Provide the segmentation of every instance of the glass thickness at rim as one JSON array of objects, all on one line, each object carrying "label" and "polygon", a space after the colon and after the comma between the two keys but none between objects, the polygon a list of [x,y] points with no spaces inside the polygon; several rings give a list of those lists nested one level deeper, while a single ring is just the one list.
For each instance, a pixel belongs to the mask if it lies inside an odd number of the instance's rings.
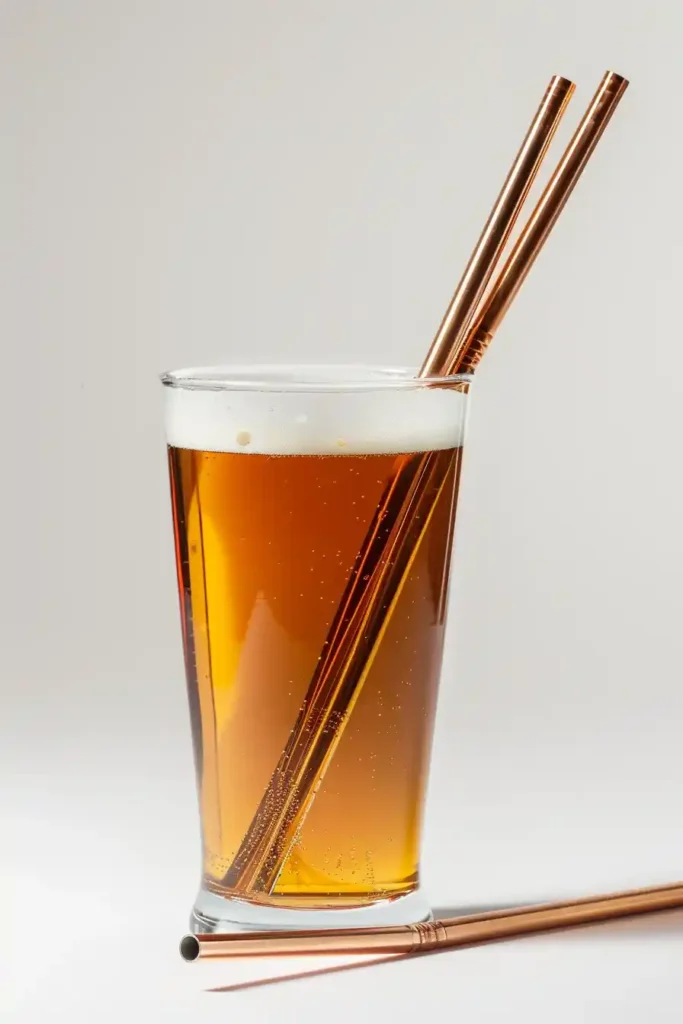
[{"label": "glass thickness at rim", "polygon": [[197,367],[164,372],[161,376],[161,382],[165,387],[202,391],[299,392],[342,392],[412,390],[433,387],[451,387],[472,382],[472,375],[468,374],[418,378],[416,367],[392,367],[358,364],[227,364],[218,366]]}]

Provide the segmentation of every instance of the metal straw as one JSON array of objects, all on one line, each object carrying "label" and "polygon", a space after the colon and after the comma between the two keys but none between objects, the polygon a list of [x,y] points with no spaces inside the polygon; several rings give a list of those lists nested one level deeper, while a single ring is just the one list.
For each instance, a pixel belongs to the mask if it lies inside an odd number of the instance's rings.
[{"label": "metal straw", "polygon": [[[302,708],[262,800],[222,884],[236,892],[271,891],[295,833],[309,807],[323,773],[334,752],[359,689],[355,666],[368,670],[367,644],[355,645],[364,609],[374,610],[374,623],[363,622],[365,636],[377,635],[388,615],[379,594],[373,598],[380,558],[385,563],[389,553],[398,555],[405,571],[429,520],[421,520],[414,501],[428,499],[428,506],[433,509],[453,460],[448,453],[441,453],[436,465],[423,474],[419,458],[403,460],[383,496],[335,615]],[[566,107],[575,87],[569,80],[554,75],[549,84],[446,313],[421,372],[422,377],[440,369],[445,353],[463,338]],[[391,543],[391,524],[398,520],[401,509],[409,514],[412,529],[398,550]],[[349,673],[349,660],[355,653],[354,672]],[[345,677],[351,686],[339,688]]]},{"label": "metal straw", "polygon": [[[349,582],[293,732],[251,824],[223,883],[237,893],[271,892],[337,746],[371,664],[375,652],[439,496],[449,478],[454,479],[459,471],[459,456],[455,463],[448,452],[430,452],[418,458],[406,458],[394,476],[364,543],[354,574]],[[549,211],[563,206],[626,84],[608,95],[597,118],[593,103],[566,153],[577,147],[587,149],[573,176],[561,175],[541,199]],[[447,315],[425,365],[447,367],[453,345],[462,349],[463,326],[472,322],[472,312],[461,307],[461,323]],[[479,279],[482,292],[494,267],[490,266],[484,271],[466,271],[465,277]],[[498,202],[500,216],[516,217],[518,211]],[[520,205],[529,188],[528,182],[519,187]],[[479,242],[478,250],[490,256],[492,248]],[[510,235],[508,229],[496,232],[502,241]],[[558,108],[558,119],[567,100]],[[548,143],[538,147],[540,156]],[[555,218],[548,217],[549,230]]]},{"label": "metal straw", "polygon": [[621,892],[565,902],[535,905],[468,916],[449,918],[411,925],[367,928],[187,935],[180,942],[180,954],[186,960],[256,956],[321,954],[328,955],[373,954],[408,954],[455,947],[630,916],[683,907],[683,881],[665,886]]},{"label": "metal straw", "polygon": [[419,373],[419,377],[445,376],[447,357],[461,345],[481,297],[508,239],[557,128],[575,89],[574,83],[560,76],[554,76],[551,81],[472,254],[432,343]]},{"label": "metal straw", "polygon": [[561,212],[611,116],[628,85],[627,79],[607,71],[589,107],[497,279],[477,315],[467,336],[446,361],[444,373],[473,373],[489,343],[525,279],[534,261]]}]

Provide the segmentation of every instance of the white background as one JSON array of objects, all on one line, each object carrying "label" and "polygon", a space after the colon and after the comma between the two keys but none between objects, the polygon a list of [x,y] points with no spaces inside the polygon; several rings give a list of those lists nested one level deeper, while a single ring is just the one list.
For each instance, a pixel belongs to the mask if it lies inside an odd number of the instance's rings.
[{"label": "white background", "polygon": [[683,999],[681,916],[489,947],[221,995],[200,990],[284,967],[183,966],[175,952],[196,888],[199,848],[172,557],[158,371],[177,365],[258,359],[419,363],[551,73],[565,74],[580,85],[554,150],[557,154],[608,66],[632,79],[631,88],[477,377],[459,516],[450,637],[442,685],[424,853],[424,883],[438,906],[495,905],[675,880],[683,871],[682,783],[683,358],[680,329],[683,9],[675,0],[581,0],[565,5],[525,0],[214,0],[4,0],[0,6],[0,307],[2,455],[1,878],[6,890],[0,997],[12,1022],[148,1017],[189,1022],[210,1011],[239,1020],[412,1020],[424,1007],[463,1020],[674,1021]]}]

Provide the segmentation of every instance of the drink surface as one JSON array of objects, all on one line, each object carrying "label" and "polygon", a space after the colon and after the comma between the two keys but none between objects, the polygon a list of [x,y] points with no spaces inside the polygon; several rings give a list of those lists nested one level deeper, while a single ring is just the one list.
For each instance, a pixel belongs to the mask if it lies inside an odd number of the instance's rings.
[{"label": "drink surface", "polygon": [[440,489],[337,749],[270,896],[257,898],[290,907],[354,906],[410,892],[417,884],[421,822],[444,630],[444,612],[454,508],[460,467],[465,395],[441,390],[366,395],[211,392],[167,389],[167,420],[178,577],[204,849],[204,885],[212,891],[230,896],[226,879],[297,720],[340,601],[375,513],[397,472],[417,464],[425,450],[438,452]]}]

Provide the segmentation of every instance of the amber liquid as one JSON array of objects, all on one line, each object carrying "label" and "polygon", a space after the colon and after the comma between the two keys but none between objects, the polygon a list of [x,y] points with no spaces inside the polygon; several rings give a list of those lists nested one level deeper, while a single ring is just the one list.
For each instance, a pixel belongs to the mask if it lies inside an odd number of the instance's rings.
[{"label": "amber liquid", "polygon": [[[203,452],[169,448],[179,588],[203,836],[204,884],[216,893],[231,895],[226,879],[272,777],[303,704],[341,598],[376,510],[397,470],[421,455],[264,455]],[[420,832],[444,629],[444,608],[460,449],[446,453],[448,472],[335,753],[269,897],[257,898],[283,906],[352,906],[408,893],[417,886]]]}]

